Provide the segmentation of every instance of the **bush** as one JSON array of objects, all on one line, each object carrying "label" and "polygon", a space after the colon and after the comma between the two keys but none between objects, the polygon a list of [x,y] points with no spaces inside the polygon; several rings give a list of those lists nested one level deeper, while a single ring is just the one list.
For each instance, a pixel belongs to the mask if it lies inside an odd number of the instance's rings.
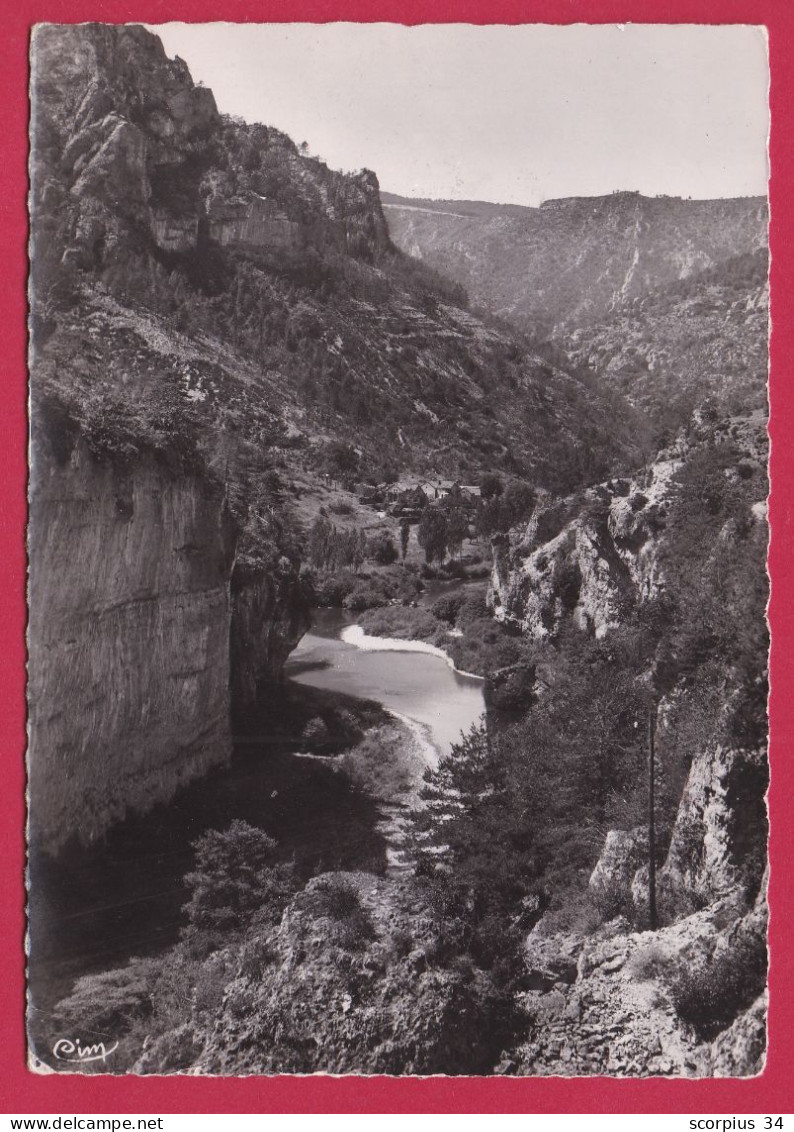
[{"label": "bush", "polygon": [[433,616],[442,621],[450,625],[455,625],[459,613],[464,601],[463,595],[459,594],[451,594],[443,596],[436,600],[431,609]]},{"label": "bush", "polygon": [[354,885],[343,879],[330,879],[314,890],[319,898],[316,908],[317,914],[327,916],[338,924],[334,934],[335,943],[347,950],[358,950],[375,937],[374,925],[366,909],[362,907],[360,897]]},{"label": "bush", "polygon": [[152,988],[156,966],[155,960],[132,959],[126,967],[83,977],[77,980],[70,995],[58,1003],[54,1009],[55,1021],[66,1033],[87,1037],[91,1035],[112,1035],[117,1038],[128,1031],[135,1021],[150,1016],[153,1007]]},{"label": "bush", "polygon": [[356,586],[342,601],[343,607],[353,612],[361,612],[386,605],[388,598],[380,586],[368,584]]},{"label": "bush", "polygon": [[226,831],[209,830],[195,842],[196,868],[184,878],[193,895],[184,908],[189,921],[185,936],[205,940],[210,948],[228,942],[228,934],[244,930],[256,916],[276,921],[296,886],[293,867],[275,862],[276,842],[265,833],[241,820],[234,820]]},{"label": "bush", "polygon": [[347,516],[352,514],[354,509],[351,503],[341,499],[337,499],[328,504],[328,511],[336,515]]},{"label": "bush", "polygon": [[739,935],[731,944],[693,961],[680,961],[667,976],[668,989],[679,1017],[693,1026],[702,1040],[710,1040],[733,1022],[739,1012],[749,1007],[766,986],[767,954],[765,939],[756,932],[747,931]]},{"label": "bush", "polygon": [[398,552],[392,539],[388,534],[384,533],[370,540],[367,547],[367,555],[379,565],[388,566],[395,562],[398,557]]},{"label": "bush", "polygon": [[349,570],[321,577],[315,584],[315,600],[319,607],[341,608],[345,600],[358,584],[353,574]]}]

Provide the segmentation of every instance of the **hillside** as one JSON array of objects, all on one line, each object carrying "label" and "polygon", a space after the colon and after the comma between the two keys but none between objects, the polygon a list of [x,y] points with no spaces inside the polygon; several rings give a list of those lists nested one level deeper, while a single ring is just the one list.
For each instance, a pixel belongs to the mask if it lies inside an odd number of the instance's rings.
[{"label": "hillside", "polygon": [[[246,124],[218,115],[211,92],[195,85],[182,61],[168,61],[157,38],[140,28],[85,25],[72,28],[44,27],[37,32],[34,92],[34,315],[38,346],[33,401],[47,388],[83,423],[95,398],[122,400],[126,417],[149,413],[153,399],[168,397],[198,418],[222,420],[278,453],[283,435],[302,465],[323,467],[323,446],[331,439],[356,445],[361,475],[376,479],[407,468],[470,477],[493,465],[551,486],[598,475],[635,454],[631,410],[541,357],[517,334],[485,323],[468,312],[462,290],[392,248],[384,220],[374,173],[343,176],[302,153],[285,135],[270,127]],[[116,349],[122,320],[131,355],[111,365],[104,352],[112,334]],[[94,331],[87,359],[73,337],[88,313]]]},{"label": "hillside", "polygon": [[399,247],[465,286],[473,302],[537,336],[549,337],[602,321],[618,304],[640,298],[656,287],[686,278],[732,256],[754,251],[766,245],[767,208],[764,199],[687,200],[670,197],[647,198],[633,192],[618,192],[606,197],[552,199],[535,208],[472,202],[415,200],[382,194],[390,236]]},{"label": "hillside", "polygon": [[673,429],[707,398],[720,414],[766,408],[766,383],[768,367],[768,257],[765,247],[754,252],[731,258],[681,280],[650,290],[646,296],[621,302],[604,322],[571,330],[558,341],[572,363],[595,370],[644,414]]}]

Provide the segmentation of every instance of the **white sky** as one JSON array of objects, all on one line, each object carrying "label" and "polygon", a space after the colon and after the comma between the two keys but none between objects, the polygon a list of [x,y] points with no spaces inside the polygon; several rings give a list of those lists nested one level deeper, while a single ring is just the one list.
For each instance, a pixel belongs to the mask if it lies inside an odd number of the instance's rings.
[{"label": "white sky", "polygon": [[358,24],[170,24],[149,26],[162,37],[167,54],[185,59],[195,80],[213,89],[220,111],[278,127],[336,169],[372,168],[384,189],[407,195],[534,204],[551,197],[604,194],[619,189],[697,197],[735,196],[766,193],[768,116],[766,39],[762,28],[700,25],[532,25],[510,26]]}]

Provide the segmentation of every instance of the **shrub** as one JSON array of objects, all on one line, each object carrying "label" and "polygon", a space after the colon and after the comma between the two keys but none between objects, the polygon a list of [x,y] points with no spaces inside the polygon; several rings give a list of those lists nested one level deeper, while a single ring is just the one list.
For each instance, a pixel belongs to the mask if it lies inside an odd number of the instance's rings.
[{"label": "shrub", "polygon": [[337,515],[347,516],[352,514],[354,509],[351,503],[341,499],[337,499],[328,504],[328,511]]},{"label": "shrub", "polygon": [[315,599],[319,607],[341,608],[349,594],[353,591],[357,584],[355,577],[350,571],[343,571],[338,573],[327,575],[319,579],[315,585]]},{"label": "shrub", "polygon": [[459,594],[445,595],[436,600],[431,609],[433,616],[450,625],[455,625],[459,613],[464,601],[463,595]]},{"label": "shrub", "polygon": [[667,978],[668,990],[679,1017],[693,1026],[702,1040],[710,1040],[733,1022],[739,1012],[751,1005],[766,986],[767,954],[765,939],[759,933],[744,931],[730,944],[694,960],[682,960],[672,968]]},{"label": "shrub", "polygon": [[360,623],[367,633],[374,636],[382,636],[408,640],[436,641],[440,635],[446,637],[443,628],[433,615],[425,609],[408,607],[400,605],[377,609],[371,609],[360,619]]},{"label": "shrub", "polygon": [[343,607],[353,612],[361,612],[383,606],[387,603],[388,599],[382,588],[369,584],[358,586],[345,596],[342,602]]},{"label": "shrub", "polygon": [[354,885],[343,879],[333,879],[325,882],[316,890],[319,900],[316,910],[321,915],[327,916],[337,924],[333,934],[335,942],[341,947],[347,950],[358,950],[375,937],[374,925],[366,909],[362,907],[360,897]]},{"label": "shrub", "polygon": [[184,878],[193,895],[184,908],[190,922],[184,934],[188,938],[197,936],[213,947],[227,941],[229,933],[244,930],[257,914],[276,920],[296,886],[292,866],[275,863],[276,842],[265,833],[241,820],[234,820],[226,831],[210,830],[195,842],[196,868]]},{"label": "shrub", "polygon": [[132,959],[126,967],[81,977],[75,984],[70,995],[58,1003],[54,1009],[55,1022],[66,1032],[77,1036],[110,1035],[117,1037],[127,1032],[136,1020],[148,1017],[153,1009],[152,988],[157,961]]},{"label": "shrub", "polygon": [[577,561],[572,561],[566,558],[557,560],[553,573],[553,585],[564,611],[569,614],[574,610],[579,600],[582,582],[582,576],[580,567]]},{"label": "shrub", "polygon": [[385,566],[390,565],[396,561],[398,557],[398,552],[392,539],[388,534],[384,533],[370,540],[367,547],[367,551],[368,557],[372,558],[377,564]]},{"label": "shrub", "polygon": [[349,883],[342,881],[329,882],[322,890],[325,894],[328,914],[333,918],[341,920],[349,917],[361,908],[359,896],[355,888]]}]

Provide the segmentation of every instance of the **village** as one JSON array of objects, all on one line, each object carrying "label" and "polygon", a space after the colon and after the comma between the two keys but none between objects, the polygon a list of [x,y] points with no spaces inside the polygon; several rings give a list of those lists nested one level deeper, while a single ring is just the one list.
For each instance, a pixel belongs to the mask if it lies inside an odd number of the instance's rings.
[{"label": "village", "polygon": [[446,501],[448,506],[459,507],[470,520],[474,518],[483,491],[478,485],[465,485],[446,479],[404,479],[391,483],[375,484],[361,483],[355,485],[355,493],[362,504],[384,512],[392,517],[418,523],[427,505]]}]

